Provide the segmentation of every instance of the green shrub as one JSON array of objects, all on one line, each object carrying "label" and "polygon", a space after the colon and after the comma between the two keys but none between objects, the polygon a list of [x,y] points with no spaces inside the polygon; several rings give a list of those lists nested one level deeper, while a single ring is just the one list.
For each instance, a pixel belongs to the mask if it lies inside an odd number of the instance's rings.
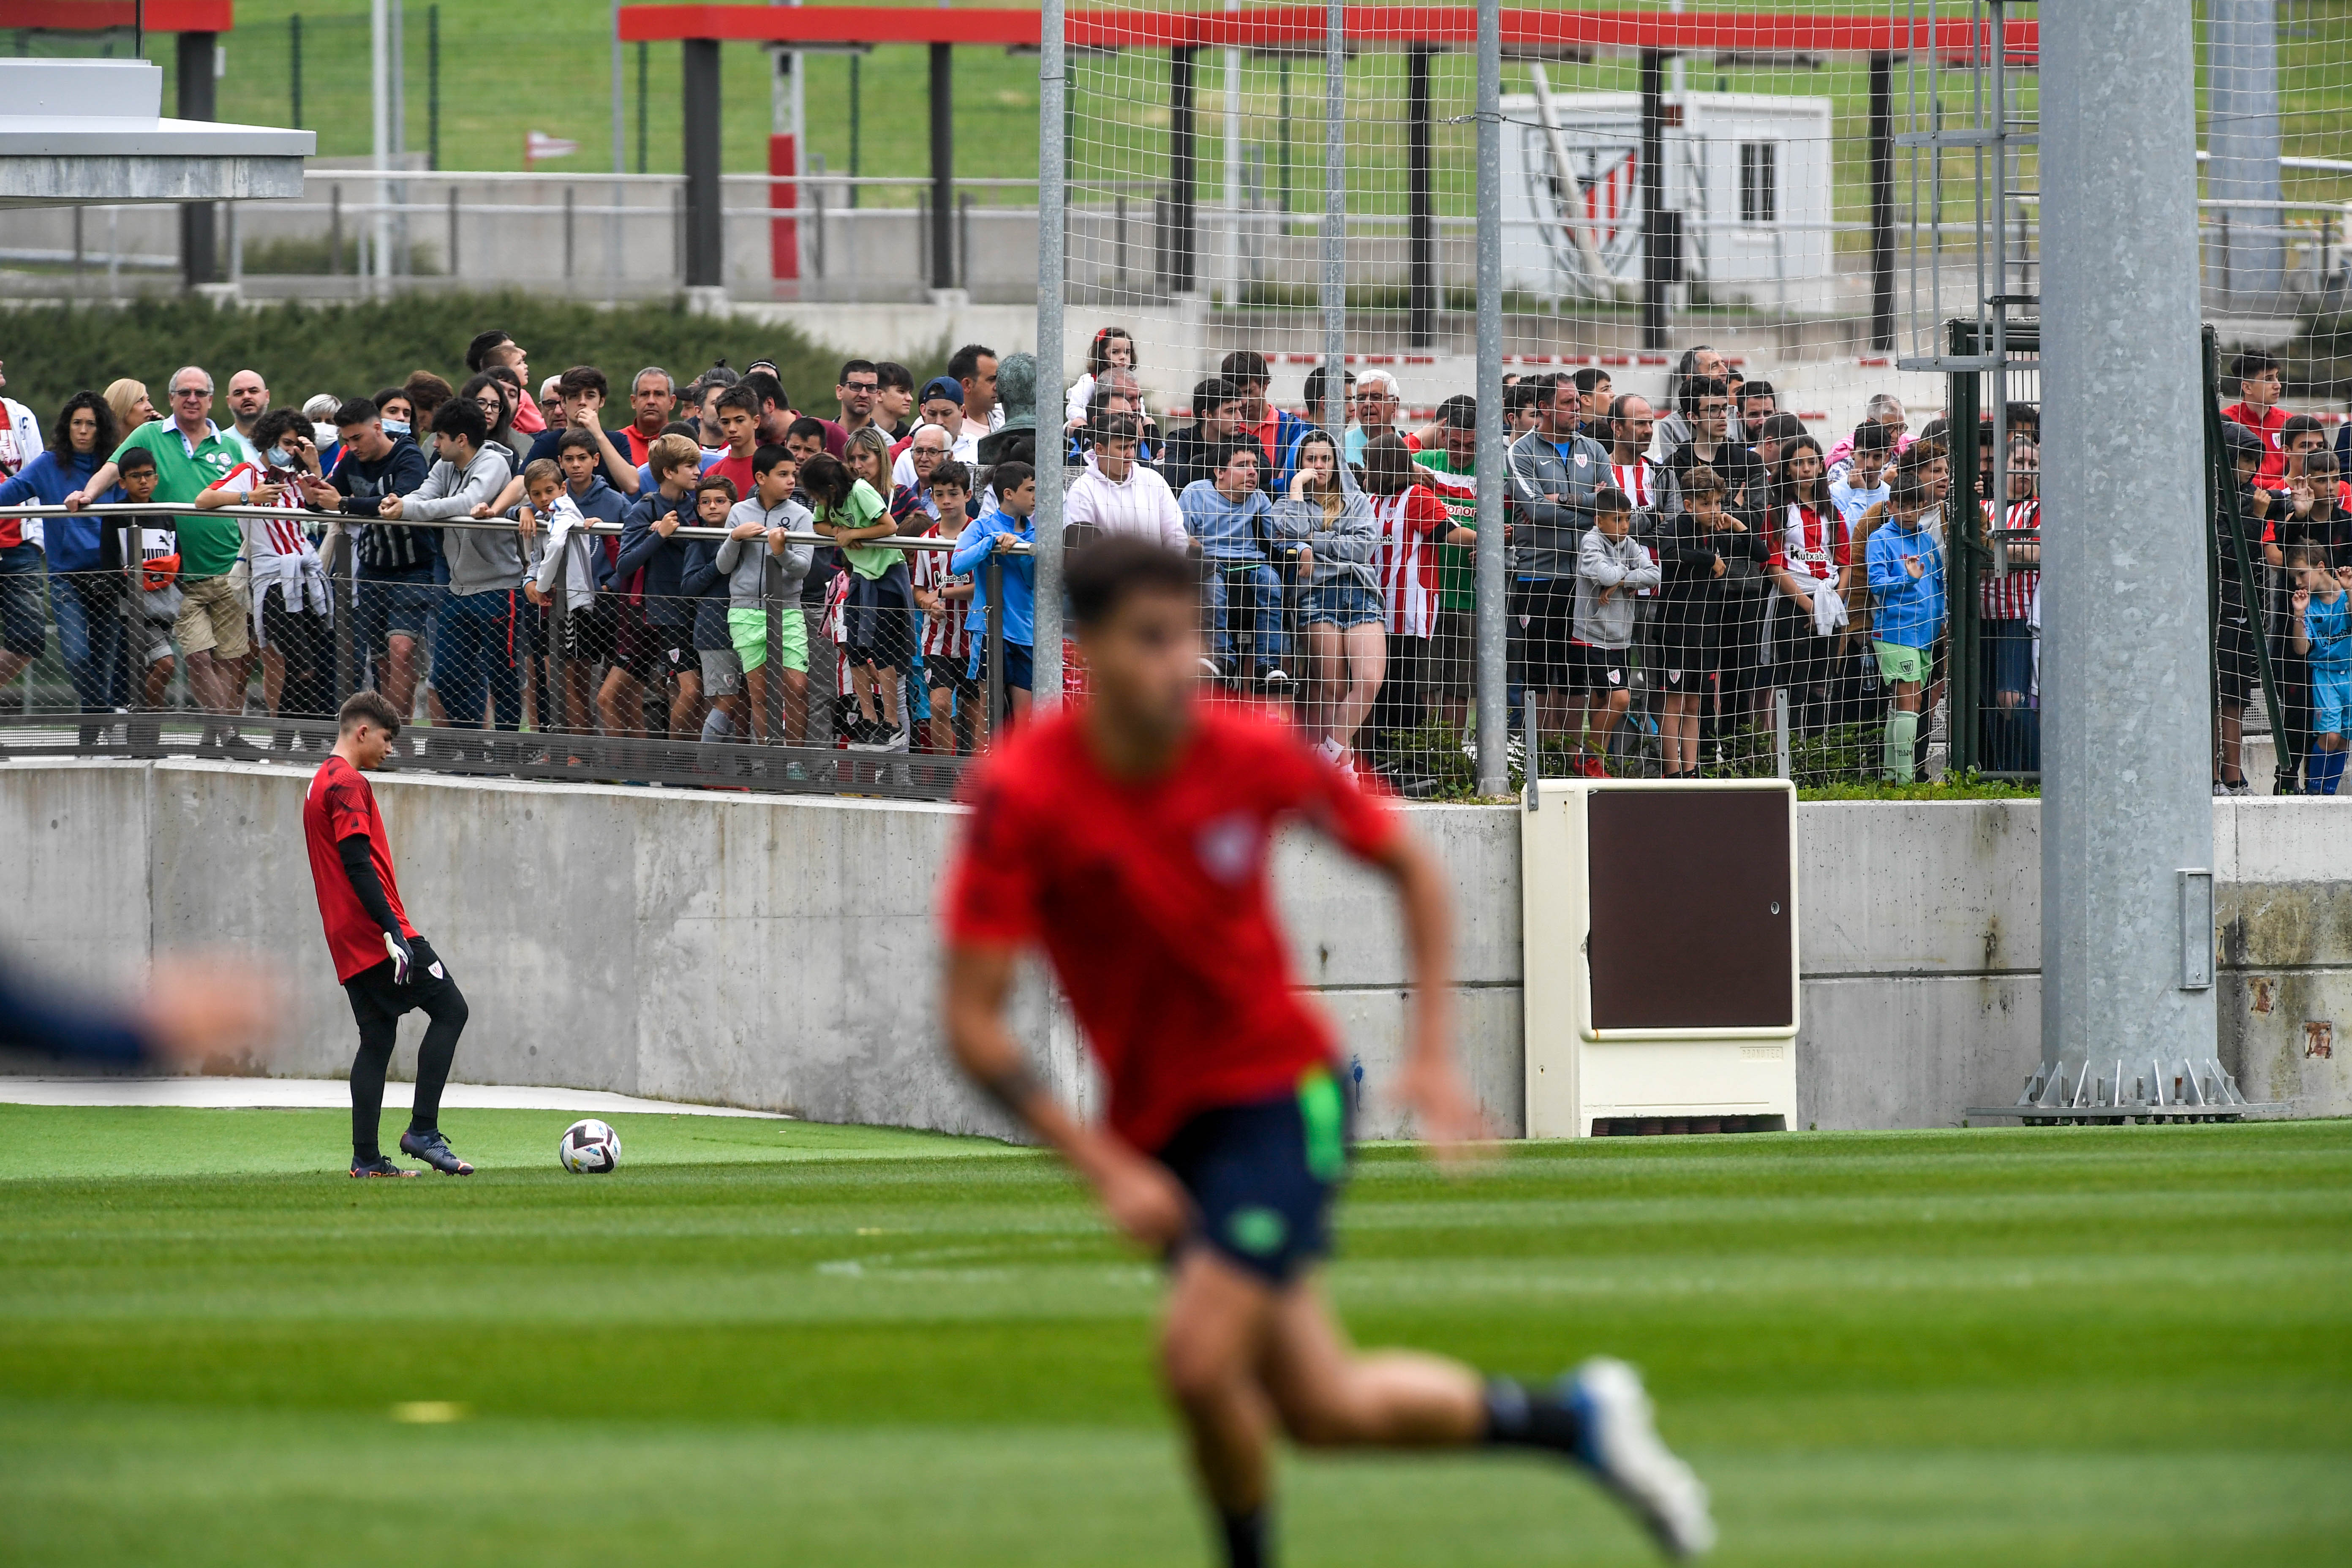
[{"label": "green shrub", "polygon": [[[5,357],[9,393],[47,418],[71,393],[130,375],[145,383],[160,407],[168,376],[184,363],[205,366],[222,387],[236,369],[260,370],[279,405],[296,404],[320,392],[362,396],[422,367],[460,383],[466,346],[476,333],[493,327],[509,331],[526,347],[535,379],[580,363],[600,365],[622,390],[637,369],[659,363],[683,383],[721,357],[739,369],[761,357],[776,361],[787,390],[803,405],[829,415],[840,359],[792,328],[692,313],[678,300],[613,307],[510,292],[411,294],[384,300],[315,306],[289,302],[230,309],[193,298],[143,300],[127,305],[27,306],[0,312],[0,357]],[[919,384],[942,367],[944,344],[910,366]]]}]

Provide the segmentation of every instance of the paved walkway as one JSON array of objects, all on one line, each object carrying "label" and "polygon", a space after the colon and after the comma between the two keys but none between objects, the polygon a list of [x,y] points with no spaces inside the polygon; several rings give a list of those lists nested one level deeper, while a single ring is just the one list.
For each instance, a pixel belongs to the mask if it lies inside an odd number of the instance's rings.
[{"label": "paved walkway", "polygon": [[[347,1109],[351,1102],[346,1080],[209,1076],[205,1077],[0,1077],[0,1103],[57,1106],[311,1109]],[[448,1110],[551,1110],[596,1114],[646,1113],[789,1120],[778,1113],[728,1107],[664,1101],[604,1091],[540,1087],[475,1085],[452,1082],[446,1086],[442,1104]],[[386,1108],[407,1108],[411,1103],[412,1083],[386,1082]]]}]

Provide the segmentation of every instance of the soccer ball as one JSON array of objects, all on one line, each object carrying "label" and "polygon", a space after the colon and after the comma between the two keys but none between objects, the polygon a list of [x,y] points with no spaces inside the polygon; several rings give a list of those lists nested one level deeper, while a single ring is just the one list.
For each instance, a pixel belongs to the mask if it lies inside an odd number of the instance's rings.
[{"label": "soccer ball", "polygon": [[559,1159],[566,1172],[576,1174],[610,1173],[617,1165],[621,1153],[621,1142],[615,1131],[600,1120],[589,1119],[577,1121],[565,1131],[559,1144]]}]

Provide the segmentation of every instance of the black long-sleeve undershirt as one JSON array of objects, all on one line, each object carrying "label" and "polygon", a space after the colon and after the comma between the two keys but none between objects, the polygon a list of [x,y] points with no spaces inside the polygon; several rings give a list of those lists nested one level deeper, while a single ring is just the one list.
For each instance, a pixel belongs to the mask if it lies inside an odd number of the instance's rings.
[{"label": "black long-sleeve undershirt", "polygon": [[362,908],[384,932],[405,941],[383,888],[372,862],[372,841],[365,833],[354,833],[338,841],[338,853],[352,887]]}]

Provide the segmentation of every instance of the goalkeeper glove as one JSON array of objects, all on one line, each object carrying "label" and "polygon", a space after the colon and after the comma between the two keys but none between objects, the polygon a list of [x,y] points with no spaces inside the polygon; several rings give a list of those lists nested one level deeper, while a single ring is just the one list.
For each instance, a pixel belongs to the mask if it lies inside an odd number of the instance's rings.
[{"label": "goalkeeper glove", "polygon": [[394,968],[393,979],[395,985],[404,986],[410,983],[413,968],[413,958],[411,951],[405,941],[396,933],[387,931],[384,935],[384,945]]}]

